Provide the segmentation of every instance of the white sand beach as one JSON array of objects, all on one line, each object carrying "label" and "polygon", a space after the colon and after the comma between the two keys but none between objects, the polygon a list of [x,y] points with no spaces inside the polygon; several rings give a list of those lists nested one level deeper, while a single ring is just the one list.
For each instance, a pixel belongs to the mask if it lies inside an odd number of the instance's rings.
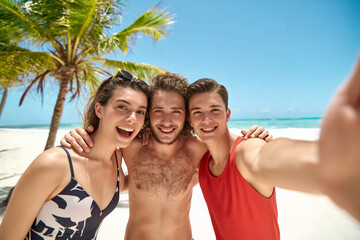
[{"label": "white sand beach", "polygon": [[[305,239],[324,240],[353,240],[360,239],[360,224],[357,222],[345,212],[336,206],[325,196],[319,196],[278,189],[277,190],[277,196],[281,239],[290,240],[301,240]],[[47,136],[48,130],[38,129],[0,129],[0,202],[4,199],[6,192],[15,184],[22,173],[31,162],[43,149]],[[205,202],[199,186],[194,188],[190,217],[192,225],[193,237],[197,240],[211,240],[215,238]],[[100,240],[113,240],[123,239],[128,217],[128,196],[126,192],[120,195],[120,201],[117,208],[105,220],[102,225],[98,238]],[[317,140],[319,133],[319,129],[279,129],[269,131],[276,137],[287,137],[296,139]],[[59,139],[55,142],[58,144],[60,138],[69,130],[60,130],[57,135]],[[0,210],[1,220],[5,210],[3,206]],[[232,132],[239,133],[238,129],[232,129]]]}]

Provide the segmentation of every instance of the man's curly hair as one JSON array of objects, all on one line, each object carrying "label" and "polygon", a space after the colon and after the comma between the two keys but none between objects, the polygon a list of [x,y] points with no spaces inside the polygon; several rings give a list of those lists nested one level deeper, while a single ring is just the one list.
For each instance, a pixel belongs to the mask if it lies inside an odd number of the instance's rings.
[{"label": "man's curly hair", "polygon": [[189,85],[187,79],[177,74],[169,72],[164,72],[166,73],[161,73],[154,77],[151,82],[150,86],[149,103],[150,108],[148,109],[151,109],[152,105],[152,100],[154,95],[157,90],[161,90],[170,92],[174,92],[178,93],[184,98],[185,104],[185,111],[186,115],[184,125],[184,127],[181,133],[182,135],[187,136],[191,136],[192,134],[191,128],[190,125],[187,120],[188,114],[188,108],[187,89]]}]

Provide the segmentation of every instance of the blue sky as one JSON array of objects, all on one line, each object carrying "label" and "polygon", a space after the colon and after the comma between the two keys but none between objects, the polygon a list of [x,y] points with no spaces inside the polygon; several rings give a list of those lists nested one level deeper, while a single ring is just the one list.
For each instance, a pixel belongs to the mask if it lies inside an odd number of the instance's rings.
[{"label": "blue sky", "polygon": [[[204,77],[213,78],[226,86],[229,92],[229,106],[232,111],[232,119],[321,117],[335,90],[348,75],[360,49],[360,0],[304,0],[300,1],[278,0],[235,0],[231,1],[197,0],[167,0],[162,2],[162,6],[175,15],[175,23],[165,39],[155,43],[144,36],[140,36],[129,54],[123,57],[120,53],[113,57],[120,60],[136,61],[155,65],[183,75],[191,82]],[[35,124],[50,124],[58,89],[52,87],[48,84],[42,105],[40,96],[34,92],[28,96],[22,106],[18,107],[23,88],[10,92],[6,105],[0,120],[0,125]],[[147,0],[134,0],[127,3],[128,7],[123,10],[123,27],[128,26],[142,13],[159,3],[159,1]],[[80,112],[82,112],[85,99],[81,98],[70,103],[66,103],[61,123],[81,122]]]}]

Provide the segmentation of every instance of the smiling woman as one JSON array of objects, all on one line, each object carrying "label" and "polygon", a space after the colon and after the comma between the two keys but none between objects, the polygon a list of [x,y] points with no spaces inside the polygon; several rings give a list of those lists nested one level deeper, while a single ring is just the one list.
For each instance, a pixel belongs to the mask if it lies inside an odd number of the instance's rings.
[{"label": "smiling woman", "polygon": [[[91,153],[78,153],[70,149],[52,148],[39,155],[30,165],[17,183],[0,227],[0,239],[96,239],[98,229],[102,221],[116,206],[119,200],[119,193],[124,187],[124,175],[121,169],[121,160],[122,156],[120,151],[116,152],[117,147],[123,148],[128,146],[141,129],[144,123],[147,110],[147,98],[149,87],[145,82],[132,77],[129,73],[121,71],[125,74],[117,74],[112,78],[107,79],[100,85],[95,94],[90,100],[85,113],[85,126],[92,125],[96,129],[91,136],[94,145]],[[21,224],[17,221],[21,218]]]}]

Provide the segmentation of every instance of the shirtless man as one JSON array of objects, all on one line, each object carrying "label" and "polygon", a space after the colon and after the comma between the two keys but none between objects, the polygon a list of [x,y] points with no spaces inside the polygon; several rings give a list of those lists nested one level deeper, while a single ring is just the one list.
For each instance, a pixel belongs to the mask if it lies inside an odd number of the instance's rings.
[{"label": "shirtless man", "polygon": [[199,161],[206,150],[205,146],[196,138],[190,136],[186,118],[186,92],[188,84],[186,80],[174,74],[167,73],[159,75],[154,78],[150,95],[151,103],[149,115],[152,135],[148,145],[144,146],[139,139],[123,151],[124,159],[128,167],[129,183],[129,209],[130,213],[125,235],[125,239],[192,239],[189,215],[193,187],[197,182],[197,176],[196,172]]},{"label": "shirtless man", "polygon": [[[190,128],[186,120],[187,112],[186,96],[188,84],[187,80],[175,74],[165,73],[153,78],[150,96],[150,124],[152,133],[148,145],[144,146],[140,139],[134,140],[128,148],[122,149],[124,160],[128,169],[129,209],[130,213],[125,235],[125,239],[146,239],[167,240],[172,239],[191,240],[192,236],[189,215],[193,187],[198,183],[198,166],[202,157],[207,150],[204,144],[190,134]],[[70,142],[75,149],[82,147],[87,150],[87,145],[92,146],[87,134],[83,129],[76,129],[65,136],[60,143],[68,148]],[[262,137],[268,141],[272,139],[264,129],[255,126],[248,131],[246,136],[253,135]]]}]

